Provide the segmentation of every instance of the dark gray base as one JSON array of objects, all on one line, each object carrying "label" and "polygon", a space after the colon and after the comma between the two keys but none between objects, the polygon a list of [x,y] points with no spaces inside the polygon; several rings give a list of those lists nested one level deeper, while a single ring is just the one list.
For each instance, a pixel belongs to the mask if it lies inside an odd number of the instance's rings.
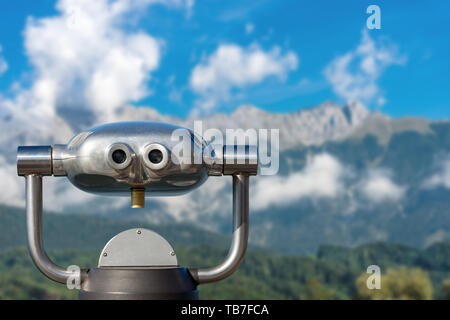
[{"label": "dark gray base", "polygon": [[162,269],[144,269],[122,268],[115,267],[113,268],[96,268],[90,269],[87,279],[83,282],[79,291],[79,300],[181,300],[194,300],[198,299],[198,295],[197,284],[190,275],[186,268],[181,267]]}]

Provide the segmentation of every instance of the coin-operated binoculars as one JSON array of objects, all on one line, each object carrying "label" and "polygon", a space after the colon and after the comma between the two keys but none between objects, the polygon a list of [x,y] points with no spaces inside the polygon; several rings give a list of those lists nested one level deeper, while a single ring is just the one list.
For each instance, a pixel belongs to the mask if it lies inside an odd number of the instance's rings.
[{"label": "coin-operated binoculars", "polygon": [[[38,269],[50,279],[65,284],[75,277],[73,273],[55,264],[47,255],[43,247],[42,232],[42,176],[66,176],[72,184],[84,191],[104,195],[131,195],[131,205],[135,208],[144,208],[146,195],[166,196],[183,194],[199,186],[210,176],[232,175],[233,181],[233,233],[231,246],[228,255],[221,264],[208,268],[186,268],[178,265],[176,254],[172,247],[163,237],[152,231],[144,229],[132,229],[119,233],[108,242],[100,254],[98,267],[81,270],[77,276],[80,283],[79,299],[198,299],[197,285],[218,281],[230,276],[242,262],[247,247],[249,222],[249,176],[257,174],[257,146],[226,145],[215,149],[190,130],[167,124],[152,122],[126,122],[102,125],[80,133],[71,139],[67,145],[41,146],[22,146],[18,148],[17,163],[18,175],[26,177],[26,198],[28,246],[32,258]],[[182,132],[187,139],[177,140],[172,138],[175,131]]]}]

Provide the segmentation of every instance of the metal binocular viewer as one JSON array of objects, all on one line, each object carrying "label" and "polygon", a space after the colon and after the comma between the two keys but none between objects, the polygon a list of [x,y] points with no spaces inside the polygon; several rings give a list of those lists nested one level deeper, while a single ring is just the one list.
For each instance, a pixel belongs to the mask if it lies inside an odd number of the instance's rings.
[{"label": "metal binocular viewer", "polygon": [[[166,196],[187,193],[200,185],[210,176],[231,175],[233,179],[233,233],[231,247],[225,260],[217,266],[206,268],[187,268],[179,266],[175,252],[170,244],[161,236],[151,230],[141,229],[132,229],[119,233],[108,242],[100,254],[98,268],[82,269],[77,275],[80,284],[79,299],[198,299],[197,285],[218,281],[230,276],[242,262],[247,247],[249,222],[249,176],[258,174],[257,146],[241,145],[226,145],[216,149],[190,130],[167,124],[152,122],[126,122],[102,125],[82,132],[71,139],[67,145],[41,146],[22,146],[18,148],[17,163],[18,175],[26,177],[26,206],[28,245],[31,256],[38,269],[51,280],[66,284],[75,274],[55,264],[47,255],[43,247],[42,230],[42,176],[66,176],[72,184],[84,191],[104,195],[131,195],[131,205],[135,208],[144,208],[146,195]],[[184,131],[186,138],[183,142],[173,140],[173,132],[177,130]]]}]

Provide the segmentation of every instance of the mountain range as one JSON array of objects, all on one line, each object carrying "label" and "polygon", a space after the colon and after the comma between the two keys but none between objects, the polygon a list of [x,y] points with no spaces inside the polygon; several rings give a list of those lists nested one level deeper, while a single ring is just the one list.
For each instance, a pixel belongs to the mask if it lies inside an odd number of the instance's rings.
[{"label": "mountain range", "polygon": [[[214,114],[203,118],[203,128],[231,129],[236,128],[274,128],[280,130],[280,162],[278,174],[273,176],[251,177],[251,240],[253,244],[292,254],[315,252],[320,244],[334,244],[354,246],[375,241],[395,242],[421,248],[437,242],[450,240],[450,121],[435,121],[419,118],[391,118],[378,111],[370,111],[357,101],[352,101],[343,106],[328,101],[316,107],[303,108],[296,112],[281,114],[271,113],[252,106],[240,107],[230,114]],[[63,179],[48,178],[46,182],[45,205],[49,210],[77,214],[96,214],[122,220],[139,221],[156,224],[190,223],[207,230],[228,234],[231,226],[231,178],[211,177],[202,187],[187,195],[174,198],[149,198],[147,210],[128,210],[129,198],[115,199],[88,195],[76,190]],[[56,132],[47,129],[47,135],[38,136],[25,130],[15,131],[7,144],[5,138],[0,141],[5,151],[21,143],[66,143],[72,134],[96,123],[70,117],[57,120],[63,130]],[[150,108],[126,106],[117,113],[114,121],[148,120],[174,123],[187,127],[193,127],[193,119],[181,119],[161,114]],[[23,189],[23,181],[15,177],[14,157],[4,156],[7,163],[0,172],[9,175],[9,180],[20,184],[14,188],[10,182],[8,189]],[[1,198],[8,205],[24,205],[20,194]]]}]

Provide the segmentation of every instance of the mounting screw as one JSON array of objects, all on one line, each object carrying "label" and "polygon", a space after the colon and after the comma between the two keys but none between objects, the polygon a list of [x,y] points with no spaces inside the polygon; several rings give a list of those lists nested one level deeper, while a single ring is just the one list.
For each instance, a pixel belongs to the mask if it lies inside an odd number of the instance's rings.
[{"label": "mounting screw", "polygon": [[137,230],[137,234],[141,234],[141,230]]},{"label": "mounting screw", "polygon": [[173,251],[171,251],[170,254],[171,256],[175,256],[175,252]]},{"label": "mounting screw", "polygon": [[105,253],[104,251],[103,256],[106,257],[107,255],[106,251]]}]

